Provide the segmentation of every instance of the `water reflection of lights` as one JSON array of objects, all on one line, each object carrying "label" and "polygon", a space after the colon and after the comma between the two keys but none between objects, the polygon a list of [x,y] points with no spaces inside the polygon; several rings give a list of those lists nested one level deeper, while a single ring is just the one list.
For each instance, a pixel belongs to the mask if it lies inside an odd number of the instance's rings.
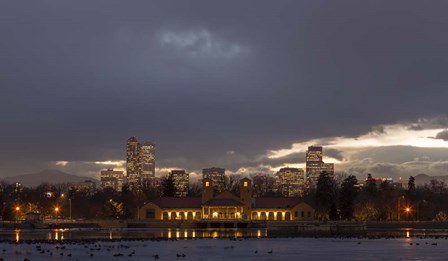
[{"label": "water reflection of lights", "polygon": [[250,230],[238,229],[203,229],[205,230],[199,229],[168,229],[156,234],[158,234],[162,238],[171,239],[175,239],[180,240],[178,239],[212,238],[241,238],[245,236],[254,237],[259,237],[259,238],[267,236],[267,231],[263,229]]},{"label": "water reflection of lights", "polygon": [[[50,232],[47,234],[48,240],[53,240],[53,237],[55,241],[56,240],[64,240],[64,229],[55,229],[53,232]],[[52,233],[53,233],[54,231],[54,238]]]},{"label": "water reflection of lights", "polygon": [[112,230],[109,230],[109,239],[112,240],[113,238]]},{"label": "water reflection of lights", "polygon": [[410,231],[406,231],[406,238],[410,238]]},{"label": "water reflection of lights", "polygon": [[18,230],[15,230],[16,243],[17,242],[21,241],[20,240],[20,230],[16,229]]}]

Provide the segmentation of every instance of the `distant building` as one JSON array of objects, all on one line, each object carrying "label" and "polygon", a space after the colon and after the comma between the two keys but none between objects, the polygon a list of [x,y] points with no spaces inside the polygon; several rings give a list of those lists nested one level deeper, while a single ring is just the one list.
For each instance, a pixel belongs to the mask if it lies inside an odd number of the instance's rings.
[{"label": "distant building", "polygon": [[214,195],[213,181],[207,177],[202,180],[202,197],[160,197],[148,202],[140,208],[137,215],[140,219],[149,220],[176,220],[227,221],[251,221],[268,220],[273,222],[292,221],[290,220],[303,221],[311,221],[314,217],[314,209],[309,205],[298,198],[264,197],[252,198],[252,189],[251,180],[247,178],[243,178],[240,182],[240,191],[239,195],[226,191]]},{"label": "distant building", "polygon": [[323,160],[323,150],[322,146],[309,146],[306,155],[306,176],[309,182],[316,184],[321,173],[325,171],[332,176],[334,175],[334,163],[325,163]]},{"label": "distant building", "polygon": [[92,194],[95,193],[96,189],[96,183],[90,180],[86,180],[82,182],[74,182],[68,183],[68,186],[69,190],[77,192],[84,192],[88,194]]},{"label": "distant building", "polygon": [[100,185],[102,189],[108,188],[112,188],[116,191],[120,192],[122,191],[124,174],[123,171],[117,171],[112,168],[109,168],[109,169],[101,171],[100,181],[101,181]]},{"label": "distant building", "polygon": [[141,188],[145,182],[146,183],[151,182],[151,179],[155,177],[155,144],[151,142],[146,142],[140,143],[134,135],[127,140],[126,151],[126,181],[130,189]]},{"label": "distant building", "polygon": [[21,182],[16,182],[15,185],[15,190],[14,188],[15,193],[21,193],[23,190],[23,186]]},{"label": "distant building", "polygon": [[184,170],[172,170],[170,174],[172,175],[174,182],[176,190],[176,196],[179,197],[186,197],[188,193],[189,187],[189,174]]},{"label": "distant building", "polygon": [[305,187],[305,173],[303,169],[299,168],[282,168],[276,173],[277,183],[277,189],[283,196],[288,197],[297,197],[302,195]]},{"label": "distant building", "polygon": [[397,188],[402,188],[402,184],[399,182],[394,182],[392,177],[380,177],[376,178],[372,176],[373,175],[369,173],[365,180],[358,183],[361,188],[367,184],[367,182],[371,182],[376,185],[377,188],[380,188],[382,184],[388,184],[386,185],[392,187]]},{"label": "distant building", "polygon": [[144,182],[145,181],[155,177],[155,144],[154,144],[150,142],[143,142],[141,145],[141,161],[142,169],[141,176]]},{"label": "distant building", "polygon": [[213,167],[211,168],[206,168],[202,170],[203,178],[204,179],[206,179],[207,178],[212,180],[214,185],[214,188],[219,192],[223,191],[224,190],[225,182],[225,169],[223,168],[219,168]]},{"label": "distant building", "polygon": [[142,171],[141,160],[140,145],[136,137],[132,137],[128,139],[126,149],[126,174],[127,182],[131,187],[139,185],[141,182],[141,169]]}]

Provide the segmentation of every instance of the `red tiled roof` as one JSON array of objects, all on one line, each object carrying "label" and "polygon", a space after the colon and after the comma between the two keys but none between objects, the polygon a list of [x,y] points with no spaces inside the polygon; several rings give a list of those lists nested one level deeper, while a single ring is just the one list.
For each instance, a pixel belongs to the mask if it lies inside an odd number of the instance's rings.
[{"label": "red tiled roof", "polygon": [[201,208],[201,197],[163,197],[150,201],[155,204],[161,208]]},{"label": "red tiled roof", "polygon": [[233,199],[213,199],[209,200],[202,205],[206,206],[242,206],[244,205],[240,202]]},{"label": "red tiled roof", "polygon": [[254,198],[254,204],[253,208],[291,208],[302,202],[300,199],[296,198],[284,198],[262,197],[260,198]]}]

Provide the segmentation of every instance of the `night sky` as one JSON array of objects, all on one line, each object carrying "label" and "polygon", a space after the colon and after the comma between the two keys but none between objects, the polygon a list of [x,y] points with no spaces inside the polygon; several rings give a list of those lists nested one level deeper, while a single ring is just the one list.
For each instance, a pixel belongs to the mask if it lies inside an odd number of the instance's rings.
[{"label": "night sky", "polygon": [[336,172],[343,171],[363,177],[369,172],[378,177],[406,177],[417,174],[448,175],[448,1],[241,1],[166,1],[81,1],[27,1],[15,0],[0,2],[0,178],[52,168],[78,175],[98,177],[100,170],[109,167],[124,168],[126,140],[131,136],[156,143],[156,162],[159,177],[172,168],[180,168],[196,174],[204,167],[223,167],[233,174],[272,173],[284,166],[303,167],[307,145],[324,145],[324,161],[335,163]]}]

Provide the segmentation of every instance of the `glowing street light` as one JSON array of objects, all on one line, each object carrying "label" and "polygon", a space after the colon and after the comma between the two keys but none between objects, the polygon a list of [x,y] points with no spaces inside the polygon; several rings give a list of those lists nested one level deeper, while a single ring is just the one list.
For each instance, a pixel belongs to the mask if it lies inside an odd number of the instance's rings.
[{"label": "glowing street light", "polygon": [[18,206],[15,207],[16,215],[16,222],[18,220],[19,216],[20,207]]},{"label": "glowing street light", "polygon": [[56,214],[56,220],[58,220],[58,213],[60,210],[60,208],[59,207],[55,207],[54,210]]},{"label": "glowing street light", "polygon": [[411,210],[410,207],[406,207],[405,210],[406,214],[406,218],[409,222],[409,214]]}]

